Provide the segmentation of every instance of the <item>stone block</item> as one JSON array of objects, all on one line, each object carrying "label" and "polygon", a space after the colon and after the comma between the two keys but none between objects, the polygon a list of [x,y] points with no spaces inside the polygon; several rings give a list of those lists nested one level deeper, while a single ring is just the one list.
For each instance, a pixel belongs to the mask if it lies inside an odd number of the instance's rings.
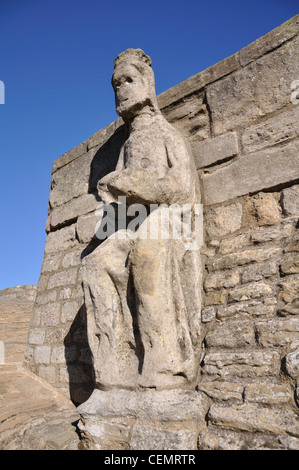
[{"label": "stone block", "polygon": [[79,310],[79,306],[78,302],[74,301],[69,301],[71,302],[64,302],[62,306],[61,318],[61,322],[64,323],[69,321],[73,321],[77,315]]},{"label": "stone block", "polygon": [[226,239],[221,240],[219,248],[219,254],[224,254],[231,253],[237,251],[238,251],[243,248],[248,244],[249,244],[249,235],[247,234],[241,234],[237,236],[232,238]]},{"label": "stone block", "polygon": [[53,253],[55,254],[60,251],[64,251],[69,248],[75,247],[78,243],[76,239],[75,224],[72,225],[48,234],[46,241],[45,250],[45,254]]},{"label": "stone block", "polygon": [[82,248],[80,247],[75,250],[70,251],[65,254],[62,258],[61,264],[62,266],[62,268],[67,268],[81,265],[81,258]]},{"label": "stone block", "polygon": [[206,139],[210,137],[210,129],[209,114],[205,104],[203,102],[204,95],[195,94],[185,98],[179,102],[175,103],[170,106],[163,109],[162,114],[172,126],[188,139],[193,140],[193,139],[200,140]]},{"label": "stone block", "polygon": [[204,281],[204,287],[206,291],[209,291],[214,289],[218,289],[235,287],[240,281],[240,273],[238,272],[232,272],[227,272],[214,273],[207,275]]},{"label": "stone block", "polygon": [[58,270],[60,261],[61,253],[59,252],[55,253],[50,253],[44,256],[41,269],[41,273],[51,272],[54,271]]},{"label": "stone block", "polygon": [[262,228],[258,228],[253,231],[251,237],[251,241],[255,243],[262,243],[281,240],[285,238],[290,237],[294,231],[294,227],[292,223],[281,226]]},{"label": "stone block", "polygon": [[208,352],[204,358],[204,365],[202,370],[203,374],[224,378],[235,377],[250,378],[266,376],[278,376],[280,371],[280,357],[278,351],[259,351],[237,352],[230,352],[223,351],[219,352]]},{"label": "stone block", "polygon": [[216,380],[211,382],[202,382],[198,384],[197,389],[207,394],[210,398],[219,400],[228,401],[234,401],[243,402],[243,393],[244,387],[242,384],[238,383],[224,382],[220,380]]},{"label": "stone block", "polygon": [[296,350],[289,353],[285,356],[285,368],[289,376],[295,379],[299,379],[299,349],[296,349]]},{"label": "stone block", "polygon": [[259,403],[269,405],[279,405],[290,402],[292,398],[293,393],[289,385],[283,385],[267,383],[258,382],[249,384],[245,387],[244,396],[245,402],[252,403]]},{"label": "stone block", "polygon": [[191,142],[192,151],[197,169],[206,167],[223,161],[233,157],[238,154],[238,144],[237,135],[234,131],[230,133],[221,135],[209,140],[199,141],[195,140]]},{"label": "stone block", "polygon": [[[45,290],[43,291],[37,295],[36,300],[36,305],[44,305],[50,302],[54,302],[56,300],[57,296],[57,292],[54,290],[49,291],[47,290]],[[46,289],[46,285],[45,288]]]},{"label": "stone block", "polygon": [[208,418],[212,424],[242,431],[261,432],[276,434],[291,434],[295,436],[299,436],[298,415],[291,410],[285,410],[280,408],[276,409],[272,409],[253,404],[247,404],[226,406],[215,404],[213,404],[210,409],[208,416]]},{"label": "stone block", "polygon": [[238,302],[246,301],[252,299],[256,299],[265,297],[269,297],[273,295],[273,291],[270,285],[263,282],[254,282],[241,287],[237,287],[229,291],[228,297],[228,301],[231,302],[240,301]]},{"label": "stone block", "polygon": [[241,228],[242,222],[242,206],[240,203],[236,203],[227,206],[214,208],[209,210],[206,215],[206,229],[208,233],[211,238],[220,237],[232,233]]},{"label": "stone block", "polygon": [[81,244],[82,243],[89,243],[96,235],[97,224],[99,223],[100,219],[96,214],[96,210],[95,212],[85,215],[79,217],[77,221],[76,230],[78,238]]},{"label": "stone block", "polygon": [[78,217],[93,211],[98,207],[99,203],[96,198],[95,194],[84,194],[60,206],[56,207],[51,211],[50,216],[50,220],[51,230],[56,229],[64,225],[77,220]]},{"label": "stone block", "polygon": [[242,145],[245,153],[255,152],[262,149],[262,148],[277,144],[291,139],[299,135],[299,107],[295,106],[292,109],[270,118],[264,122],[252,125],[246,128],[242,136]]},{"label": "stone block", "polygon": [[284,23],[268,33],[255,41],[244,48],[240,50],[240,62],[243,67],[252,61],[258,58],[276,48],[296,35],[299,31],[299,16],[298,14]]},{"label": "stone block", "polygon": [[275,262],[270,262],[272,261],[269,262],[261,263],[250,265],[246,268],[244,270],[242,274],[242,283],[245,283],[255,281],[259,281],[263,279],[264,278],[270,277],[278,274],[278,264]]},{"label": "stone block", "polygon": [[233,267],[245,265],[254,262],[260,263],[272,258],[277,257],[277,255],[281,254],[282,249],[273,247],[275,248],[263,248],[251,249],[240,251],[233,253],[221,256],[214,260],[211,264],[212,268],[216,270],[233,268]]},{"label": "stone block", "polygon": [[299,253],[293,254],[289,253],[291,254],[289,254],[283,258],[280,266],[281,272],[285,274],[299,274]]},{"label": "stone block", "polygon": [[34,359],[36,364],[50,364],[51,351],[51,347],[49,346],[38,346],[40,345],[36,346],[34,353]]},{"label": "stone block", "polygon": [[293,275],[291,276],[287,276],[279,281],[279,285],[281,288],[281,290],[278,295],[278,298],[288,303],[290,303],[298,299],[299,299],[299,276],[297,275]]},{"label": "stone block", "polygon": [[232,317],[240,317],[244,318],[249,317],[270,316],[273,315],[276,309],[276,304],[277,302],[275,298],[271,298],[273,299],[268,299],[268,301],[272,300],[272,303],[266,304],[260,301],[256,300],[252,300],[245,302],[237,302],[218,310],[217,314],[217,318],[221,320]]},{"label": "stone block", "polygon": [[223,291],[217,292],[210,292],[206,294],[204,298],[204,302],[205,306],[216,305],[224,304],[226,300],[226,292],[224,289]]},{"label": "stone block", "polygon": [[282,193],[282,200],[281,198],[283,211],[286,215],[291,216],[299,216],[299,185],[295,185],[291,187],[283,190]]},{"label": "stone block", "polygon": [[291,343],[295,340],[299,340],[299,318],[287,318],[285,319],[276,319],[268,320],[265,322],[260,322],[256,324],[257,339],[259,344],[263,347],[280,346],[285,346]]},{"label": "stone block", "polygon": [[260,58],[256,61],[213,84],[208,87],[207,96],[208,103],[212,114],[213,128],[216,135],[225,133],[242,126],[250,124],[254,120],[270,113],[276,111],[289,104],[291,91],[290,86],[293,81],[298,79],[299,73],[299,37],[294,38],[279,48]]},{"label": "stone block", "polygon": [[203,308],[201,314],[201,320],[203,323],[207,323],[213,321],[216,317],[216,311],[214,307],[210,306],[210,307]]},{"label": "stone block", "polygon": [[245,210],[249,216],[255,220],[259,225],[271,225],[280,223],[281,219],[281,208],[278,202],[278,199],[275,194],[267,193],[260,193],[252,197],[248,200],[245,206]]},{"label": "stone block", "polygon": [[147,419],[160,422],[197,420],[199,424],[203,423],[205,415],[209,405],[209,400],[201,393],[183,390],[170,390],[152,391],[148,390],[144,391],[132,391],[121,389],[116,389],[108,391],[103,391],[96,389],[88,400],[88,401],[79,406],[78,410],[81,416],[84,420],[91,416],[112,417],[122,417],[142,419]]},{"label": "stone block", "polygon": [[[80,157],[74,160],[54,173],[52,177],[50,194],[49,199],[50,208],[52,209],[62,205],[83,194],[87,194],[89,189],[89,180],[91,164],[97,150],[92,149]],[[76,184],[73,184],[75,180]]]},{"label": "stone block", "polygon": [[255,345],[255,335],[253,327],[250,323],[243,321],[242,322],[230,321],[223,324],[215,324],[212,330],[211,330],[206,334],[205,339],[206,346],[209,348],[215,347],[216,348],[225,348],[223,349],[231,348],[242,348]]},{"label": "stone block", "polygon": [[38,368],[38,376],[45,380],[47,382],[51,384],[54,384],[57,380],[57,371],[55,367],[47,365],[40,365]]},{"label": "stone block", "polygon": [[57,302],[51,302],[39,307],[40,310],[41,326],[54,326],[58,325],[60,317],[60,304]]},{"label": "stone block", "polygon": [[135,423],[132,428],[130,443],[129,448],[133,450],[145,450],[143,449],[152,450],[188,450],[186,451],[197,450],[197,440],[198,432],[196,428],[189,428],[184,427],[180,429],[166,429],[155,427],[149,424],[141,424]]},{"label": "stone block", "polygon": [[[239,450],[272,450],[284,447],[278,445],[276,436],[270,436],[268,432],[267,434],[252,432],[241,432],[238,430],[233,430],[226,428],[215,426],[210,423],[206,432],[202,433],[199,437],[199,450],[228,450],[232,451]],[[287,438],[289,436],[283,435]]]},{"label": "stone block", "polygon": [[52,173],[54,173],[60,168],[61,168],[82,155],[87,152],[87,146],[86,142],[82,142],[82,143],[72,149],[64,154],[56,160],[54,161],[52,169]]},{"label": "stone block", "polygon": [[37,345],[41,345],[44,343],[45,335],[45,330],[40,328],[31,328],[29,332],[28,340],[28,344]]},{"label": "stone block", "polygon": [[295,140],[281,147],[274,147],[267,150],[263,150],[246,155],[224,167],[218,169],[211,173],[202,176],[203,192],[205,196],[205,200],[207,205],[228,201],[236,197],[259,191],[272,188],[283,183],[288,183],[297,179],[299,172],[299,161],[298,157],[299,147],[299,141]]},{"label": "stone block", "polygon": [[73,267],[56,273],[51,275],[48,282],[48,289],[52,289],[56,287],[64,287],[70,285],[76,284],[77,272],[78,271],[77,267]]}]

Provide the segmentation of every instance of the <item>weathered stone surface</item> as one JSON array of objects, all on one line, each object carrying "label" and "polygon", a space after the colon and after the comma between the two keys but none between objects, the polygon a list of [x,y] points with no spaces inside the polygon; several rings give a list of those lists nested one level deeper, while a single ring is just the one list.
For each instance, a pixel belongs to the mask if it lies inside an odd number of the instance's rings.
[{"label": "weathered stone surface", "polygon": [[240,51],[240,62],[243,67],[252,61],[258,58],[276,48],[296,35],[299,31],[299,19],[298,14],[292,18],[268,33],[247,46]]},{"label": "weathered stone surface", "polygon": [[220,305],[225,303],[227,295],[225,290],[221,290],[223,291],[215,292],[210,292],[205,295],[204,302],[205,306],[216,305]]},{"label": "weathered stone surface", "polygon": [[258,340],[259,344],[264,347],[275,346],[283,346],[290,343],[295,340],[299,338],[299,318],[288,318],[286,319],[273,319],[266,322],[261,322],[257,323],[256,328]]},{"label": "weathered stone surface", "polygon": [[298,46],[298,36],[279,48],[261,58],[242,69],[214,84],[210,85],[207,94],[208,103],[212,113],[213,127],[216,135],[221,134],[252,122],[256,118],[277,110],[290,103],[290,84],[297,79],[299,73]]},{"label": "weathered stone surface", "polygon": [[215,319],[216,317],[216,312],[215,308],[210,306],[210,307],[203,308],[201,314],[201,319],[203,323],[206,323],[211,321]]},{"label": "weathered stone surface", "polygon": [[204,95],[195,94],[195,95],[186,97],[181,101],[163,109],[163,115],[173,126],[176,129],[183,135],[193,141],[195,139],[201,141],[210,137],[210,127],[208,110],[203,102]]},{"label": "weathered stone surface", "polygon": [[[284,238],[290,237],[294,233],[294,228],[293,224],[287,224],[283,226],[277,226],[268,228],[259,228],[254,230],[251,235],[251,241],[255,243],[262,243],[272,241],[278,241]],[[278,215],[277,219],[280,220],[280,215]],[[277,214],[280,212],[278,210]]]},{"label": "weathered stone surface", "polygon": [[283,210],[286,215],[293,216],[291,215],[298,216],[299,214],[299,185],[295,185],[290,188],[284,189],[282,192],[282,204]]},{"label": "weathered stone surface", "polygon": [[77,221],[76,230],[77,235],[80,242],[81,243],[88,243],[96,236],[97,224],[98,224],[100,219],[99,218],[96,214],[96,212],[93,212],[93,213],[82,216],[79,217]]},{"label": "weathered stone surface", "polygon": [[[52,175],[51,188],[49,200],[50,206],[52,208],[62,205],[71,200],[83,194],[87,194],[89,189],[89,181],[90,169],[92,161],[96,152],[94,148],[88,152],[81,156],[81,158],[77,158],[61,168]],[[76,180],[76,184],[72,183]]]},{"label": "weathered stone surface", "polygon": [[260,407],[261,406],[250,404],[236,405],[232,405],[229,407],[213,404],[210,409],[209,414],[210,421],[218,426],[224,426],[233,429],[248,431],[269,432],[275,434],[284,434],[289,433],[297,437],[299,436],[299,422],[298,415],[291,411],[279,409],[279,410]]},{"label": "weathered stone surface", "polygon": [[298,299],[299,297],[299,276],[297,275],[293,275],[291,276],[287,276],[284,278],[280,279],[279,284],[280,288],[281,286],[281,290],[279,293],[278,298],[285,301],[286,302],[290,303]]},{"label": "weathered stone surface", "polygon": [[199,391],[203,392],[211,398],[226,401],[234,401],[243,402],[243,392],[244,388],[242,384],[237,383],[225,382],[219,380],[215,380],[217,381],[199,383],[197,387]]},{"label": "weathered stone surface", "polygon": [[209,401],[204,394],[192,391],[178,390],[168,390],[158,391],[154,390],[138,391],[130,391],[122,389],[118,389],[107,391],[102,391],[96,389],[88,400],[88,401],[79,406],[78,411],[84,420],[91,416],[112,417],[118,417],[122,416],[128,418],[149,419],[153,421],[166,422],[171,421],[198,420],[199,423],[203,421],[204,417],[209,405]]},{"label": "weathered stone surface", "polygon": [[269,119],[264,122],[250,126],[246,128],[242,137],[242,143],[245,153],[257,151],[265,147],[289,140],[299,135],[299,108],[294,105],[294,108]]},{"label": "weathered stone surface", "polygon": [[294,274],[299,273],[299,253],[293,254],[290,253],[289,255],[284,257],[280,266],[281,272],[285,274]]},{"label": "weathered stone surface", "polygon": [[240,281],[240,273],[238,272],[221,272],[217,273],[213,273],[208,275],[205,279],[204,283],[204,287],[206,291],[209,291],[213,289],[230,288],[236,286]]},{"label": "weathered stone surface", "polygon": [[144,449],[151,450],[197,450],[197,442],[198,430],[194,427],[193,429],[181,427],[181,429],[163,429],[155,427],[151,425],[139,424],[138,423],[133,425],[129,448],[133,450],[140,450]]},{"label": "weathered stone surface", "polygon": [[[44,380],[31,373],[27,369],[15,366],[8,371],[4,366],[0,366],[1,409],[0,426],[0,450],[77,450],[79,442],[75,427],[72,423],[76,422],[79,417],[73,404],[59,393],[60,392]],[[49,379],[49,375],[45,374],[45,378]]]},{"label": "weathered stone surface", "polygon": [[37,345],[35,349],[34,354],[35,363],[38,364],[50,364],[51,348],[50,346],[41,346]]},{"label": "weathered stone surface", "polygon": [[30,331],[28,339],[28,343],[33,345],[41,345],[44,343],[45,335],[45,330],[42,328],[32,328]]},{"label": "weathered stone surface", "polygon": [[60,262],[61,254],[60,252],[55,253],[55,252],[51,253],[50,253],[44,256],[42,264],[41,273],[55,271],[60,268],[59,267]]},{"label": "weathered stone surface", "polygon": [[1,354],[1,362],[9,363],[22,362],[28,333],[30,318],[33,309],[34,301],[36,294],[36,285],[28,285],[8,288],[6,289],[0,290],[0,339],[3,350],[4,358]]},{"label": "weathered stone surface", "polygon": [[200,141],[192,141],[191,144],[192,152],[195,160],[196,168],[203,168],[217,163],[228,159],[238,154],[238,142],[236,133],[232,132],[232,133],[225,134],[217,137],[210,140]]},{"label": "weathered stone surface", "polygon": [[55,254],[59,252],[75,246],[79,243],[76,239],[75,224],[72,225],[48,234],[46,241],[45,250],[45,254],[53,253]]},{"label": "weathered stone surface", "polygon": [[219,254],[224,254],[231,253],[237,251],[238,251],[244,247],[249,243],[249,234],[241,234],[237,236],[232,238],[226,239],[221,240],[219,248]]},{"label": "weathered stone surface", "polygon": [[250,216],[256,220],[259,225],[271,225],[279,223],[281,219],[281,209],[277,199],[274,194],[268,193],[259,193],[259,194],[249,199],[246,205],[245,209]]},{"label": "weathered stone surface", "polygon": [[294,351],[289,353],[285,356],[285,367],[288,374],[294,379],[299,378],[299,348]]},{"label": "weathered stone surface", "polygon": [[[299,145],[298,140],[278,148],[275,147],[268,150],[263,150],[246,155],[224,167],[202,177],[203,189],[207,205],[228,201],[238,196],[271,188],[280,184],[296,180],[299,173],[299,161],[297,157],[299,149]],[[256,171],[258,167],[259,171]]]},{"label": "weathered stone surface", "polygon": [[245,301],[251,299],[259,298],[264,297],[269,297],[274,293],[270,285],[263,282],[257,282],[255,283],[251,283],[241,287],[237,287],[229,291],[228,298],[228,302],[239,301]]},{"label": "weathered stone surface", "polygon": [[256,383],[248,384],[245,388],[244,396],[245,402],[252,403],[257,403],[273,405],[277,405],[290,402],[292,398],[293,394],[291,388],[287,385],[282,385],[265,383]]},{"label": "weathered stone surface", "polygon": [[88,213],[94,211],[98,207],[99,203],[94,194],[85,194],[73,199],[62,205],[54,208],[51,212],[50,217],[50,221],[51,229],[56,229],[64,225],[76,220],[80,216]]},{"label": "weathered stone surface", "polygon": [[270,277],[278,274],[278,263],[276,262],[264,262],[266,263],[261,263],[250,265],[243,271],[242,276],[242,283],[245,283],[255,281],[259,281],[263,279],[264,278]]},{"label": "weathered stone surface", "polygon": [[266,304],[260,301],[256,300],[252,300],[245,302],[237,302],[227,306],[222,309],[218,309],[217,316],[218,319],[223,319],[233,317],[249,317],[268,316],[272,315],[275,311],[277,302],[275,298],[272,298],[272,303]]},{"label": "weathered stone surface", "polygon": [[67,152],[56,160],[54,161],[52,169],[52,173],[54,173],[60,168],[61,168],[82,155],[87,152],[87,147],[86,142],[83,142],[69,151]]},{"label": "weathered stone surface", "polygon": [[[287,448],[288,443],[284,441],[283,444],[278,444],[278,440],[275,435],[263,434],[259,432],[248,432],[230,429],[212,425],[210,424],[207,431],[199,435],[199,450],[274,450]],[[284,438],[288,439],[291,436],[283,435]],[[290,438],[293,439],[298,440],[295,438]]]},{"label": "weathered stone surface", "polygon": [[276,256],[281,252],[281,248],[275,248],[251,249],[245,250],[237,252],[230,254],[224,255],[216,259],[212,262],[212,266],[215,270],[222,269],[226,269],[247,264],[253,262],[262,262]]},{"label": "weathered stone surface", "polygon": [[237,352],[229,352],[223,351],[221,352],[208,352],[204,359],[203,373],[224,378],[233,376],[240,377],[250,377],[273,376],[278,376],[280,369],[280,358],[278,352],[274,351],[259,351]]},{"label": "weathered stone surface", "polygon": [[75,267],[71,267],[73,268],[66,269],[62,271],[57,272],[51,275],[49,278],[47,286],[49,290],[58,287],[62,286],[63,287],[69,285],[75,284],[77,276],[77,271],[79,270]]},{"label": "weathered stone surface", "polygon": [[232,233],[241,228],[242,220],[242,206],[240,203],[236,203],[223,207],[214,208],[209,210],[206,216],[206,229],[208,233],[211,238],[215,237],[219,237]]},{"label": "weathered stone surface", "polygon": [[205,338],[205,343],[208,348],[214,347],[215,348],[242,348],[250,346],[255,344],[255,336],[254,332],[253,325],[245,321],[239,322],[233,321],[235,322],[227,322],[214,325],[213,329],[208,332]]}]

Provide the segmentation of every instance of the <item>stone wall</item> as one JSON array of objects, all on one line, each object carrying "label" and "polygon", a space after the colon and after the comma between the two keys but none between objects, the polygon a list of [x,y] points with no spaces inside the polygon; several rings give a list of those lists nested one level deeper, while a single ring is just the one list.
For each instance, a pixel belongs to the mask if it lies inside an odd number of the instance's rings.
[{"label": "stone wall", "polygon": [[[208,396],[211,402],[207,418],[207,430],[199,436],[199,448],[299,448],[298,414],[299,396],[297,381],[299,370],[299,260],[298,256],[299,174],[299,106],[296,99],[291,99],[293,82],[299,79],[299,15],[287,22],[230,57],[179,84],[158,97],[159,106],[167,120],[187,137],[191,144],[202,184],[204,211],[205,244],[201,252],[205,268],[202,322],[205,330],[198,388]],[[31,370],[71,397],[75,403],[81,403],[88,398],[93,388],[93,371],[86,333],[85,314],[81,284],[81,259],[97,244],[93,237],[97,220],[96,209],[98,203],[95,188],[98,179],[114,169],[120,147],[125,137],[123,122],[118,119],[54,162],[49,203],[45,252],[29,334],[25,362]]]},{"label": "stone wall", "polygon": [[24,286],[11,287],[6,289],[0,290],[0,341],[3,343],[4,357],[0,359],[6,364],[17,363],[23,363],[24,352],[27,341],[30,319],[36,295],[36,285],[26,285]]}]

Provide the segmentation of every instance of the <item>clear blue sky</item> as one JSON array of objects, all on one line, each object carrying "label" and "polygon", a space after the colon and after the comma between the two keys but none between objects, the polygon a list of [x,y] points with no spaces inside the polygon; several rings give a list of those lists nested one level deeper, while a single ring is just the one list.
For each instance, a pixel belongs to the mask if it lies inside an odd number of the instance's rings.
[{"label": "clear blue sky", "polygon": [[52,163],[60,156],[117,118],[114,108],[114,97],[110,83],[114,57],[120,52],[130,47],[141,48],[152,57],[156,80],[156,90],[158,94],[239,50],[284,22],[298,13],[298,0],[222,0],[145,0],[50,0],[0,0],[0,78],[5,84],[5,104],[0,104],[0,148],[1,164],[0,181],[1,229],[0,233],[1,251],[0,289],[17,285],[38,283],[45,242],[45,229]]}]

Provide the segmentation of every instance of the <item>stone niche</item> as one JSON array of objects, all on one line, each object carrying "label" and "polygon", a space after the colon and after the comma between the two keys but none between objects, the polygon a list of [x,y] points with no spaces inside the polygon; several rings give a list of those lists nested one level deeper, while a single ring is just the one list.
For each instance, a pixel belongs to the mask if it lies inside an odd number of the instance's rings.
[{"label": "stone niche", "polygon": [[81,413],[80,430],[84,448],[114,449],[299,449],[298,407],[299,403],[299,222],[299,108],[296,86],[299,76],[299,19],[298,15],[235,54],[157,96],[157,101],[163,117],[189,142],[200,182],[203,207],[204,240],[197,269],[202,275],[200,292],[188,291],[188,299],[200,297],[201,311],[196,358],[197,376],[189,385],[167,389],[99,389],[91,345],[88,337],[87,316],[82,285],[85,276],[83,262],[96,248],[95,227],[99,220],[97,182],[116,169],[120,150],[126,138],[124,121],[120,118],[56,160],[53,165],[45,251],[25,354],[25,365],[71,399]]}]

